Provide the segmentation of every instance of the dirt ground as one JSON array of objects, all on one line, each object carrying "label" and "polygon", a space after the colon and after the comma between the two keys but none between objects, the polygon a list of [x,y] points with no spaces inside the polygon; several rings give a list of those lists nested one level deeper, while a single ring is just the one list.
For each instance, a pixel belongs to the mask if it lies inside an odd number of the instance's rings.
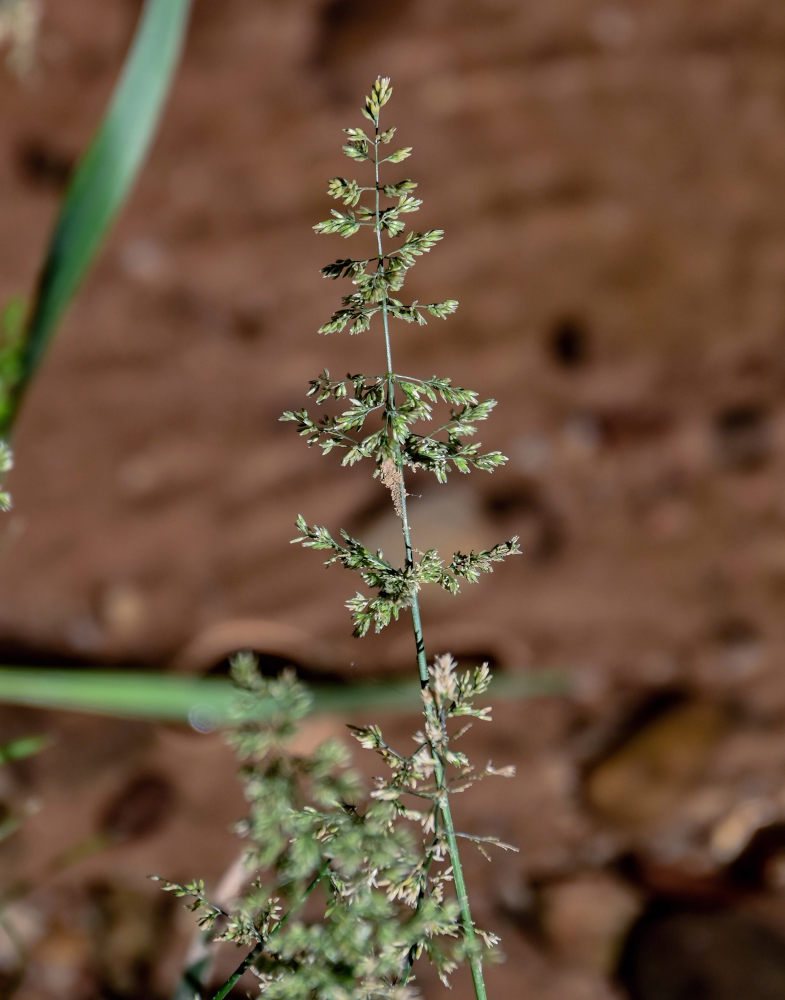
[{"label": "dirt ground", "polygon": [[[475,752],[518,767],[515,784],[484,788],[460,801],[461,826],[517,843],[521,854],[468,863],[478,922],[501,933],[507,963],[489,970],[489,995],[533,1000],[767,1000],[785,996],[785,624],[785,199],[785,7],[760,0],[627,0],[363,2],[359,0],[198,0],[182,69],[146,171],[33,387],[15,440],[14,511],[5,533],[0,570],[0,652],[5,662],[74,663],[206,673],[242,646],[336,683],[414,671],[407,626],[355,642],[343,604],[356,582],[289,544],[296,513],[395,552],[395,519],[382,485],[309,449],[277,415],[303,404],[306,385],[320,370],[377,372],[385,364],[378,335],[316,337],[343,290],[317,273],[346,246],[310,231],[330,211],[326,180],[349,169],[339,150],[342,127],[358,124],[361,99],[379,72],[396,86],[388,117],[415,154],[406,166],[425,202],[416,227],[446,229],[447,239],[411,273],[411,298],[462,300],[455,318],[395,332],[395,366],[416,376],[446,375],[500,401],[481,438],[511,457],[506,470],[441,486],[414,479],[411,511],[416,545],[468,551],[519,534],[525,551],[458,599],[425,598],[426,645],[472,663],[487,658],[501,674],[554,669],[568,682],[566,695],[500,703]],[[172,727],[0,708],[0,742],[28,732],[51,732],[56,747],[0,774],[3,808],[29,808],[22,830],[0,845],[0,884],[14,891],[0,927],[0,994],[20,998],[152,1000],[170,995],[193,925],[144,875],[219,882],[239,850],[228,827],[243,811],[232,758],[219,739]],[[140,6],[136,0],[46,0],[35,68],[24,83],[0,70],[0,302],[31,291],[64,183],[106,104]],[[345,719],[320,719],[309,734],[342,733]],[[413,720],[390,716],[390,733],[406,734]],[[424,996],[443,995],[424,973]],[[91,852],[102,832],[113,844]]]}]

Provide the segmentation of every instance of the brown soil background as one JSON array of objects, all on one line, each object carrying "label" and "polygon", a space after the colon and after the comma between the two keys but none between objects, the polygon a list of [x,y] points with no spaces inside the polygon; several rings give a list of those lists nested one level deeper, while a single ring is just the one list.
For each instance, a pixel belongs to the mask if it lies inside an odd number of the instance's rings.
[{"label": "brown soil background", "polygon": [[[415,226],[445,228],[448,238],[411,273],[410,297],[461,299],[454,319],[396,331],[396,367],[417,376],[447,375],[501,402],[481,437],[511,457],[505,471],[439,486],[412,484],[415,544],[469,550],[520,533],[525,553],[457,600],[425,599],[427,646],[510,673],[555,668],[570,682],[568,695],[499,704],[493,727],[475,735],[476,754],[518,767],[515,783],[484,789],[460,802],[461,826],[516,842],[522,853],[469,864],[478,921],[502,934],[507,963],[488,972],[491,996],[551,1000],[778,998],[784,994],[785,688],[780,662],[785,642],[785,406],[785,6],[757,0],[599,2],[595,0],[363,3],[358,0],[199,0],[179,77],[144,177],[63,327],[26,404],[16,441],[15,502],[0,561],[0,647],[7,661],[62,661],[205,672],[243,645],[336,681],[412,673],[411,641],[404,624],[379,640],[353,641],[343,604],[355,580],[288,544],[296,511],[393,551],[395,524],[381,485],[309,450],[277,414],[301,406],[307,381],[321,369],[375,372],[384,364],[378,336],[317,338],[342,289],[317,273],[347,245],[314,236],[309,227],[327,214],[326,179],[349,170],[339,145],[375,75],[391,75],[396,92],[389,110],[425,202]],[[142,724],[2,709],[0,742],[31,731],[51,731],[57,747],[1,775],[4,803],[38,807],[0,852],[3,885],[26,879],[30,890],[5,911],[25,958],[0,934],[0,979],[9,997],[167,997],[192,926],[143,876],[220,880],[238,850],[228,828],[243,809],[221,738]],[[136,0],[47,2],[34,75],[24,84],[0,72],[0,302],[32,288],[67,173],[100,118],[140,10]],[[51,860],[108,821],[119,825],[123,842],[52,875]],[[317,722],[308,736],[344,730],[339,719]],[[391,733],[406,734],[412,719],[391,716]],[[424,972],[425,996],[442,993]]]}]

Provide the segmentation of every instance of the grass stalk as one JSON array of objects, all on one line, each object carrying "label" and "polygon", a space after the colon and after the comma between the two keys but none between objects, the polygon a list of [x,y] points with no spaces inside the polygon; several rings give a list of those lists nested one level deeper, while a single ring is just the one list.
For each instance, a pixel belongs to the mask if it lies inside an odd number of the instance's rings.
[{"label": "grass stalk", "polygon": [[[474,924],[451,811],[448,786],[446,781],[444,764],[436,748],[431,745],[435,777],[439,793],[439,806],[452,865],[457,899],[459,904],[463,931],[466,941],[470,967],[476,1000],[487,1000],[480,950],[474,931]],[[427,658],[418,595],[415,591],[411,601],[410,610],[420,684],[423,689],[430,685]],[[405,568],[411,572],[414,568],[414,562],[408,513],[404,466],[399,446],[396,445],[395,462],[400,482],[400,519],[405,552]],[[381,312],[384,334],[388,379],[388,414],[395,413],[395,387],[393,377],[392,349],[387,298],[387,291],[382,290]],[[379,159],[380,127],[376,121],[373,146],[374,154],[375,188],[375,227],[379,260],[377,267],[382,268],[385,262],[381,236],[380,179]]]}]

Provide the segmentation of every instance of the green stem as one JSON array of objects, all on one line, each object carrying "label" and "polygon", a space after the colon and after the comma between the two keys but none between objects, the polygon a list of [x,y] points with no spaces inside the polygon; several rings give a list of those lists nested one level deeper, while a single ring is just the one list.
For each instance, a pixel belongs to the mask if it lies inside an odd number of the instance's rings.
[{"label": "green stem", "polygon": [[214,995],[212,1000],[222,1000],[226,997],[242,976],[251,966],[258,956],[263,952],[266,941],[260,941],[245,958],[229,978]]},{"label": "green stem", "polygon": [[231,975],[213,996],[211,1000],[224,1000],[242,976],[263,952],[271,935],[277,932],[304,903],[325,875],[329,867],[329,861],[325,860],[316,874],[303,893],[302,897],[297,901],[296,905],[285,914],[272,928],[266,938],[261,939],[246,956]]},{"label": "green stem", "polygon": [[[453,874],[476,1000],[488,1000],[483,977],[480,946],[477,940],[450,807],[444,764],[435,748],[431,747],[434,764],[434,773],[439,795],[439,807],[453,870]],[[412,623],[421,688],[426,689],[430,684],[418,595],[415,591],[411,603]],[[413,569],[414,564],[407,508],[403,464],[399,445],[396,444],[396,464],[400,478],[400,512],[405,552],[405,565],[408,570]],[[383,292],[381,303],[387,365],[388,397],[388,413],[395,410],[395,392],[389,324],[387,293]],[[375,178],[375,224],[379,262],[379,268],[383,266],[384,255],[382,246],[380,218],[379,139],[378,115],[375,124],[374,158]]]}]

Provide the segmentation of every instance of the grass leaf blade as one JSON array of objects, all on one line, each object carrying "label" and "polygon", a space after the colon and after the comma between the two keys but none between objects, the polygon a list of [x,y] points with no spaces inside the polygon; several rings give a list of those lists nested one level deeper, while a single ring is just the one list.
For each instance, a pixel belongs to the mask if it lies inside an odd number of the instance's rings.
[{"label": "grass leaf blade", "polygon": [[191,0],[147,0],[128,55],[105,117],[73,176],[54,228],[28,324],[22,355],[20,376],[15,391],[15,401],[6,420],[6,431],[11,428],[23,395],[37,369],[61,317],[88,270],[110,226],[127,197],[151,143],[171,83],[186,32]]},{"label": "grass leaf blade", "polygon": [[[233,707],[236,701],[236,688],[228,678],[187,676],[140,672],[2,666],[0,670],[0,703],[100,714],[107,716],[190,723],[196,728],[208,730],[239,721]],[[420,704],[419,692],[406,681],[341,685],[313,685],[314,710],[321,713],[417,709]],[[489,701],[502,697],[532,697],[564,694],[568,687],[565,676],[554,672],[539,671],[525,674],[503,675],[494,679]],[[277,709],[273,702],[260,700],[254,717],[263,720]]]}]

